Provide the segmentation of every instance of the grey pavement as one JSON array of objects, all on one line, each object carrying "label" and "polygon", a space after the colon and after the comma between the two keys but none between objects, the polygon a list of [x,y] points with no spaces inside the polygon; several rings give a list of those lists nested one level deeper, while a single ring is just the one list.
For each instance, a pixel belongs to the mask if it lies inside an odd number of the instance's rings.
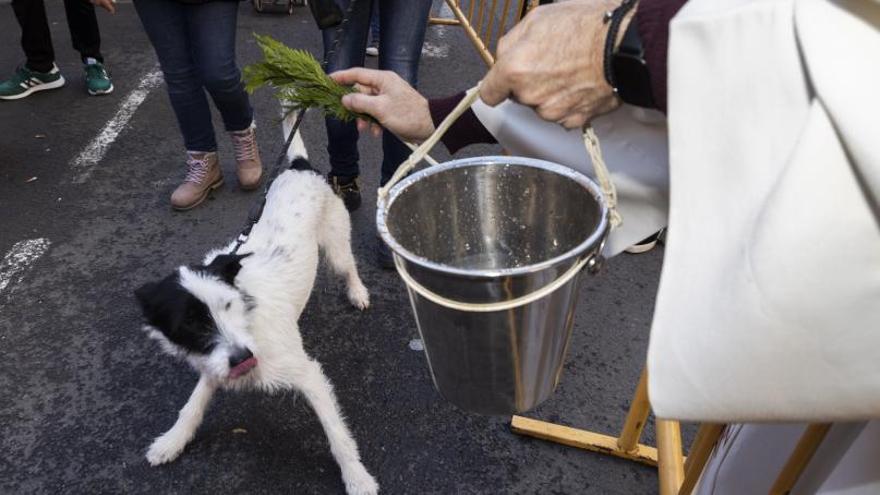
[{"label": "grey pavement", "polygon": [[[112,118],[157,62],[130,3],[121,2],[117,16],[100,15],[105,55],[116,85],[114,94],[96,99],[85,94],[77,55],[72,50],[60,0],[49,0],[48,7],[59,65],[69,82],[64,88],[13,102],[0,102],[0,257],[25,245],[32,249],[0,266],[0,493],[162,493],[343,493],[343,485],[320,426],[310,408],[294,395],[219,394],[192,443],[175,463],[153,469],[143,455],[152,438],[169,428],[198,378],[188,367],[165,356],[144,336],[132,290],[234,237],[256,195],[236,189],[229,143],[217,125],[228,181],[204,206],[185,214],[170,211],[169,193],[183,174],[182,143],[162,84],[151,90],[91,169],[76,160]],[[375,266],[374,192],[367,192],[362,209],[353,214],[354,250],[374,305],[363,314],[349,308],[340,283],[322,272],[301,322],[306,349],[323,364],[352,427],[366,465],[388,494],[655,494],[655,469],[510,433],[509,419],[468,414],[445,402],[434,389],[423,354],[407,345],[417,334],[404,287],[396,275]],[[529,416],[608,433],[619,429],[643,362],[663,252],[659,249],[644,255],[617,257],[584,285],[565,372],[557,394]],[[431,26],[420,76],[423,93],[443,97],[474,84],[486,69],[459,28]],[[320,38],[306,9],[298,8],[293,16],[256,13],[242,2],[239,27],[239,60],[243,65],[259,57],[250,33],[268,33],[287,43],[320,54]],[[271,163],[281,146],[277,103],[265,89],[254,95],[260,143],[266,162]],[[6,78],[23,59],[18,44],[19,31],[7,1],[0,6],[0,72]],[[304,136],[315,166],[327,171],[326,139],[322,119],[310,114],[304,125]],[[365,137],[360,142],[365,190],[375,190],[381,152],[378,140]],[[497,146],[478,146],[458,155],[498,154]],[[645,440],[654,441],[650,425]]]}]

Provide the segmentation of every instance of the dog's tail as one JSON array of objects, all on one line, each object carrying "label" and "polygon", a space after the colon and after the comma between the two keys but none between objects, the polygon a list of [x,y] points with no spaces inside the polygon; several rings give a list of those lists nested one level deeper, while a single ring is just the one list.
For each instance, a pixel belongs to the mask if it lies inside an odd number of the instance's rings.
[{"label": "dog's tail", "polygon": [[[299,169],[309,169],[313,168],[308,163],[308,154],[300,133],[298,128],[290,146],[287,150],[287,158],[292,168]],[[297,118],[299,112],[298,109],[285,106],[282,106],[282,112],[283,120],[282,124],[284,140],[286,144]]]}]

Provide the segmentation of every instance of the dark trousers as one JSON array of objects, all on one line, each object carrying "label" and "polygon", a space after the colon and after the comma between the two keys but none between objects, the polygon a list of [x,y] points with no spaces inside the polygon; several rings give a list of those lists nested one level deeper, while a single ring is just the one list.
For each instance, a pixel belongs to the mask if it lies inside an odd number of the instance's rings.
[{"label": "dark trousers", "polygon": [[[345,37],[338,50],[329,60],[328,72],[364,65],[365,51],[370,28],[370,21],[374,3],[378,3],[378,12],[380,31],[379,69],[394,71],[413,86],[417,86],[418,68],[432,0],[357,0],[346,28]],[[326,118],[331,175],[342,177],[351,177],[359,175],[358,131],[354,122],[347,123],[331,118]],[[380,183],[384,185],[410,153],[409,148],[389,132],[383,132],[383,156]],[[324,30],[323,37],[325,53],[329,49],[336,35],[336,28]],[[343,10],[347,9],[349,0],[336,0]]]},{"label": "dark trousers", "polygon": [[[55,59],[51,36],[43,0],[12,0],[12,6],[22,31],[21,44],[27,59],[26,66],[31,70],[39,72],[48,72],[53,66]],[[103,63],[103,58],[100,52],[100,33],[94,6],[87,0],[65,0],[64,3],[68,25],[74,49],[79,52],[84,62],[86,58],[93,58]]]},{"label": "dark trousers", "polygon": [[214,152],[217,147],[206,90],[211,96],[224,122],[227,131],[245,130],[253,121],[253,111],[242,81],[235,55],[238,1],[218,1],[199,4],[187,4],[171,0],[135,0],[134,5],[160,62],[171,103],[179,124],[187,151]]}]

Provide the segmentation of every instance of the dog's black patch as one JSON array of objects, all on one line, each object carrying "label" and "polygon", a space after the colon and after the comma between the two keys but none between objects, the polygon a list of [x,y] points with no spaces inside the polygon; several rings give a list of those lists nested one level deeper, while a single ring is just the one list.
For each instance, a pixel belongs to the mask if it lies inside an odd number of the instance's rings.
[{"label": "dog's black patch", "polygon": [[222,254],[215,257],[210,264],[200,268],[196,266],[195,270],[202,270],[218,277],[225,282],[234,286],[234,280],[241,268],[240,261],[253,253],[247,253],[242,255],[234,254]]},{"label": "dog's black patch", "polygon": [[304,158],[300,157],[295,157],[292,161],[290,165],[290,169],[297,170],[302,170],[315,171],[308,160]]},{"label": "dog's black patch", "polygon": [[141,306],[143,314],[149,324],[161,332],[170,341],[190,353],[207,354],[213,349],[217,330],[207,306],[180,285],[179,272],[175,273],[158,282],[150,282],[137,289],[135,294]]}]

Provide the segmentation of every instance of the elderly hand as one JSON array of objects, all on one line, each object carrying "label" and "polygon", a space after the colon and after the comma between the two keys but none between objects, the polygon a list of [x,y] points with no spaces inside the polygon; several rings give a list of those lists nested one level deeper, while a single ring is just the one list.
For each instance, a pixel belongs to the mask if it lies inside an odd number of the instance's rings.
[{"label": "elderly hand", "polygon": [[[390,71],[382,71],[360,68],[347,69],[329,75],[338,83],[348,85],[354,84],[359,93],[343,96],[342,102],[345,107],[356,112],[370,115],[378,121],[383,127],[404,140],[420,142],[428,138],[435,131],[427,100],[398,75]],[[371,126],[373,134],[378,135],[382,128],[359,119],[357,126],[360,131],[364,131]]]},{"label": "elderly hand", "polygon": [[92,4],[100,7],[104,9],[112,14],[115,14],[116,10],[115,0],[90,0]]},{"label": "elderly hand", "polygon": [[[603,22],[604,15],[618,6],[620,1],[604,0],[571,0],[536,8],[498,42],[497,61],[485,78],[481,87],[481,97],[485,103],[494,106],[509,98],[534,108],[541,117],[549,121],[557,122],[568,128],[581,127],[592,118],[615,109],[620,103],[605,79],[603,70],[604,46],[609,25]],[[620,26],[617,43],[624,33],[633,13],[632,10]]]}]

